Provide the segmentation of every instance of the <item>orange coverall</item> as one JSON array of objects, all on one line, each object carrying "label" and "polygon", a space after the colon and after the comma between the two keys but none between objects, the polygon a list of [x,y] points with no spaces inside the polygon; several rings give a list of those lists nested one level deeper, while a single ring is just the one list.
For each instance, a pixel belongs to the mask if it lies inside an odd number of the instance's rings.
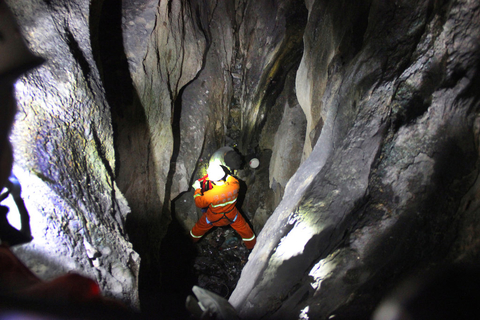
[{"label": "orange coverall", "polygon": [[204,234],[214,226],[222,226],[231,225],[241,237],[248,249],[252,249],[257,241],[251,228],[237,209],[235,205],[237,200],[240,185],[237,179],[229,175],[223,185],[214,185],[213,188],[207,191],[202,195],[201,189],[195,189],[194,198],[196,206],[202,208],[209,207],[191,230],[190,234],[194,242],[198,241]]}]

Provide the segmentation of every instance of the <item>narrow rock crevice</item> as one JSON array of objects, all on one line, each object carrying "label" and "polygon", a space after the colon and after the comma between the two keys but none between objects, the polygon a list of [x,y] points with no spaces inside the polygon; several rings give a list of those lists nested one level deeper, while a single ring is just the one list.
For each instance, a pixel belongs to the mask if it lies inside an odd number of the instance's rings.
[{"label": "narrow rock crevice", "polygon": [[[479,93],[480,6],[478,1],[383,0],[190,0],[74,0],[70,1],[8,0],[31,49],[46,58],[46,64],[20,78],[15,86],[19,112],[11,138],[15,151],[15,169],[31,219],[32,242],[16,250],[28,266],[47,279],[69,272],[79,272],[99,282],[103,294],[139,308],[146,317],[174,319],[189,318],[183,303],[195,284],[227,298],[243,319],[370,319],[378,304],[409,274],[442,266],[476,262],[480,254],[479,183]],[[236,145],[247,161],[237,173],[243,190],[237,206],[256,232],[258,244],[250,254],[231,227],[214,228],[194,245],[187,234],[203,213],[194,204],[192,182],[204,174],[213,152],[227,144]],[[246,165],[252,156],[261,161],[256,169]]]}]

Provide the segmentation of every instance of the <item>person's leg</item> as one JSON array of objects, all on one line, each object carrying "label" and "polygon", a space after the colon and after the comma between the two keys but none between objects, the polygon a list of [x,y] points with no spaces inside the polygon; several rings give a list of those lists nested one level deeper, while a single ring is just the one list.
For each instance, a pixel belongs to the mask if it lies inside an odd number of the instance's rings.
[{"label": "person's leg", "polygon": [[202,236],[209,230],[213,227],[208,222],[207,224],[205,213],[197,222],[194,226],[190,232],[190,235],[193,241],[194,242],[195,242],[199,241]]},{"label": "person's leg", "polygon": [[236,218],[236,219],[231,225],[242,238],[243,242],[244,240],[245,245],[248,249],[252,249],[255,246],[256,242],[256,238],[252,230],[246,221],[243,217],[239,212]]}]

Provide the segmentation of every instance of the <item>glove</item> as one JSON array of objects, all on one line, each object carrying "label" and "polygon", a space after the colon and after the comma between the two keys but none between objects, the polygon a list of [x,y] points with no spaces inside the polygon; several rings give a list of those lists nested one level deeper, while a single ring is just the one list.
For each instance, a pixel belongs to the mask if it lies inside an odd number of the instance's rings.
[{"label": "glove", "polygon": [[201,184],[199,180],[196,180],[192,186],[195,190],[198,189],[202,188],[201,187]]}]

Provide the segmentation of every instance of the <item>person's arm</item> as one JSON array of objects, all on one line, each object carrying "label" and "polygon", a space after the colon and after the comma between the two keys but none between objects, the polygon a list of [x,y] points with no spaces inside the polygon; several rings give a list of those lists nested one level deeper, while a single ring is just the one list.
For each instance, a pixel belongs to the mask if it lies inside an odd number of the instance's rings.
[{"label": "person's arm", "polygon": [[207,193],[202,194],[202,190],[200,189],[196,189],[194,194],[194,198],[196,206],[200,208],[204,208],[209,206],[211,202],[209,200],[209,196],[208,198]]}]

